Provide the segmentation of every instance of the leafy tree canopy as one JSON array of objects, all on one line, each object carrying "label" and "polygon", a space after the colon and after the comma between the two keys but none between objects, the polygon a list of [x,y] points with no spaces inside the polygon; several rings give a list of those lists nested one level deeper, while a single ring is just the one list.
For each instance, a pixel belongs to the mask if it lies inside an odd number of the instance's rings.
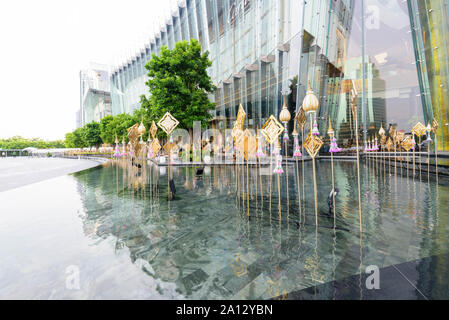
[{"label": "leafy tree canopy", "polygon": [[149,121],[153,120],[157,121],[168,111],[176,118],[180,121],[180,128],[191,129],[194,121],[201,121],[203,126],[207,126],[208,122],[211,118],[210,111],[214,109],[214,104],[209,101],[208,94],[213,92],[215,88],[207,72],[207,68],[211,66],[211,62],[208,58],[208,52],[201,54],[201,46],[197,40],[193,39],[189,41],[184,41],[177,42],[174,49],[170,50],[166,46],[162,46],[159,57],[153,54],[151,60],[144,66],[148,71],[149,80],[145,83],[149,87],[150,97],[141,96],[141,106],[146,112]]},{"label": "leafy tree canopy", "polygon": [[4,139],[0,139],[0,149],[24,149],[30,147],[41,149],[60,148],[64,148],[64,142],[60,140],[54,141],[45,141],[41,139],[37,138],[28,139],[20,136],[15,136],[10,138]]},{"label": "leafy tree canopy", "polygon": [[110,144],[114,143],[115,137],[115,133],[116,135],[115,129],[111,124],[112,121],[113,123],[114,117],[111,115],[106,115],[100,122],[100,136],[103,142],[103,143]]},{"label": "leafy tree canopy", "polygon": [[102,144],[102,140],[100,134],[100,124],[97,122],[92,122],[87,124],[83,127],[82,136],[83,140],[85,141],[88,146],[93,146],[98,147]]}]

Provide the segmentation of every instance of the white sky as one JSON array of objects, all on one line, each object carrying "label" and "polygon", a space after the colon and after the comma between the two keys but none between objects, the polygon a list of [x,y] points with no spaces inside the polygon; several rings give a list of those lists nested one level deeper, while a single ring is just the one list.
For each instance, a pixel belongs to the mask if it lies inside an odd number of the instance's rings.
[{"label": "white sky", "polygon": [[12,1],[0,1],[0,139],[18,135],[28,138],[39,137],[46,140],[63,139],[65,134],[76,128],[76,112],[79,108],[79,71],[88,67],[90,62],[105,64],[117,64],[141,48],[153,33],[153,29],[169,16],[169,8],[174,6],[175,0],[16,0]]}]

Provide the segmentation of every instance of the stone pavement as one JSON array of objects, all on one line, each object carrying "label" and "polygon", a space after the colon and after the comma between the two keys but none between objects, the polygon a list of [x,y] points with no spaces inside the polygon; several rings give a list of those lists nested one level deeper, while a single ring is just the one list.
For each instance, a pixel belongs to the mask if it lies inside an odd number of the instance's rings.
[{"label": "stone pavement", "polygon": [[87,169],[94,167],[100,164],[99,162],[90,160],[81,159],[81,160],[57,158],[43,158],[21,157],[15,157],[13,158],[0,158],[0,192],[16,188],[33,183]]}]

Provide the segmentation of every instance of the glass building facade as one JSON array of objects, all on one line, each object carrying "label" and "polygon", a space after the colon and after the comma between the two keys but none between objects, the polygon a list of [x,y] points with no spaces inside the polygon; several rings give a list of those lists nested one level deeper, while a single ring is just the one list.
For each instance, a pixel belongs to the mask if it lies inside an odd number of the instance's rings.
[{"label": "glass building facade", "polygon": [[[209,51],[212,64],[208,71],[217,89],[211,97],[215,104],[213,126],[220,129],[232,127],[240,103],[247,113],[246,123],[249,128],[260,128],[271,114],[278,116],[284,99],[293,117],[301,105],[309,80],[320,102],[318,118],[320,132],[325,135],[330,117],[340,145],[353,146],[357,132],[363,140],[373,138],[381,126],[396,125],[408,133],[419,120],[426,125],[434,119],[440,124],[437,132],[438,150],[449,150],[448,104],[449,72],[448,52],[449,36],[449,0],[316,0],[310,1],[288,0],[188,0],[179,2],[160,30],[139,53],[111,72],[111,88],[112,114],[130,112],[139,107],[140,95],[149,93],[145,85],[148,76],[144,66],[153,54],[158,54],[162,45],[172,48],[177,41],[195,38],[200,42],[204,51]],[[358,93],[357,99],[359,131],[355,127],[355,120],[350,107],[351,94],[355,89]]]},{"label": "glass building facade", "polygon": [[93,121],[99,121],[106,116],[112,114],[112,107],[110,89],[110,81],[109,72],[107,71],[108,67],[106,66],[95,64],[91,64],[89,69],[80,71],[80,109],[77,114],[77,128]]}]

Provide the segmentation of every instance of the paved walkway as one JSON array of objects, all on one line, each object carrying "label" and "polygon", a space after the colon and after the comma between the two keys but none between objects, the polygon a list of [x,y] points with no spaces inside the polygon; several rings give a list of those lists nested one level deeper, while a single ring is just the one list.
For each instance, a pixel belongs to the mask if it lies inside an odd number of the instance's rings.
[{"label": "paved walkway", "polygon": [[14,158],[0,158],[0,192],[16,188],[33,183],[83,170],[97,166],[99,162],[88,160],[80,160],[56,158],[42,158],[20,157],[16,157]]}]

